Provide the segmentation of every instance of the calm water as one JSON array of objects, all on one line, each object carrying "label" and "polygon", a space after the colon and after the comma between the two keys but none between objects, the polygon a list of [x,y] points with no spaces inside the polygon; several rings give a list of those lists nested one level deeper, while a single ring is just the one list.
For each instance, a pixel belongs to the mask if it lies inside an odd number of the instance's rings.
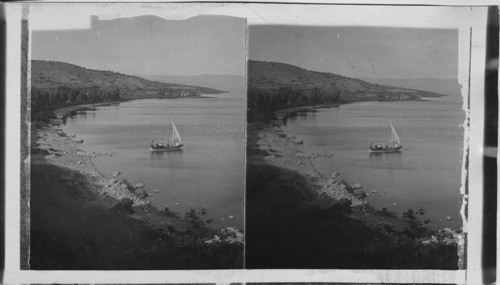
[{"label": "calm water", "polygon": [[[119,178],[126,179],[133,184],[140,182],[151,189],[149,199],[153,205],[161,209],[167,207],[183,216],[185,212],[192,208],[199,209],[206,208],[208,212],[206,216],[213,219],[218,225],[243,227],[244,169],[245,165],[244,150],[244,130],[245,96],[235,93],[208,98],[162,99],[149,99],[124,102],[117,105],[99,107],[95,110],[78,112],[75,116],[68,119],[64,127],[64,131],[84,140],[82,148],[87,151],[114,153],[113,157],[98,157],[94,159],[95,166],[103,173],[108,174],[119,170],[122,174]],[[184,143],[183,152],[150,153],[149,147],[151,140],[170,139],[172,130],[169,119],[173,120],[177,127]],[[152,189],[157,189],[161,193],[154,193]],[[229,215],[234,216],[233,220],[228,219]]]},{"label": "calm water", "polygon": [[[463,131],[462,124],[465,116],[462,110],[461,97],[457,96],[434,99],[430,102],[366,102],[343,105],[337,108],[318,109],[311,112],[300,112],[288,119],[284,130],[287,134],[296,136],[300,140],[304,140],[304,152],[334,153],[333,158],[320,158],[313,161],[318,170],[329,177],[334,170],[340,172],[343,179],[351,183],[359,182],[367,189],[370,196],[365,199],[378,209],[384,206],[400,215],[409,208],[417,210],[421,208],[426,211],[424,218],[430,218],[432,225],[451,227],[460,227],[463,223],[460,215],[461,201],[460,189],[463,148]],[[383,140],[384,145],[390,138],[391,133],[388,121],[391,121],[398,133],[404,148],[401,153],[371,154],[367,151],[372,140],[375,144]],[[451,221],[446,220],[447,216],[452,217]],[[371,193],[374,189],[379,193]]]}]

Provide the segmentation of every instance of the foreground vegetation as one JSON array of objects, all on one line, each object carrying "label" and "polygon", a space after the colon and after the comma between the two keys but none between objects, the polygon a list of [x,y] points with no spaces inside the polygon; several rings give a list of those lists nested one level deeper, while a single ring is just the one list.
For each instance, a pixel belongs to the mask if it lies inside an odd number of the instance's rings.
[{"label": "foreground vegetation", "polygon": [[314,88],[310,90],[299,90],[283,87],[275,90],[265,90],[254,88],[249,88],[247,92],[248,117],[247,118],[248,122],[266,122],[274,117],[272,113],[280,109],[303,106],[308,106],[322,104],[331,104],[340,102],[340,92],[330,93],[318,88]]},{"label": "foreground vegetation", "polygon": [[[271,154],[259,149],[257,144],[259,129],[265,124],[248,124],[248,148],[246,196],[246,266],[253,269],[262,268],[304,269],[311,268],[325,269],[329,268],[346,269],[458,269],[457,245],[437,243],[429,245],[422,244],[423,238],[431,234],[431,230],[423,227],[413,211],[408,211],[403,218],[409,226],[403,231],[397,232],[388,227],[384,228],[375,228],[360,220],[352,219],[351,214],[356,211],[367,212],[374,211],[370,207],[362,208],[353,208],[343,200],[326,209],[319,207],[318,198],[312,191],[311,181],[299,173],[268,164],[263,157]],[[373,215],[394,215],[382,211]]]},{"label": "foreground vegetation", "polygon": [[53,117],[52,111],[58,108],[69,106],[84,104],[92,104],[97,103],[117,101],[121,100],[119,89],[104,89],[98,86],[93,86],[89,88],[74,88],[66,86],[61,86],[52,92],[34,87],[31,88],[31,116],[32,122],[41,121],[46,122]]},{"label": "foreground vegetation", "polygon": [[[153,229],[143,221],[133,218],[130,214],[148,209],[134,209],[124,201],[118,202],[101,197],[92,190],[91,184],[86,177],[75,171],[48,164],[36,164],[31,166],[31,240],[30,265],[33,270],[80,270],[179,269],[211,269],[242,268],[242,252],[243,248],[241,244],[225,242],[206,244],[205,240],[213,235],[213,230],[209,229],[195,211],[187,213],[182,222],[186,224],[186,228],[180,230],[173,226],[165,229]],[[167,209],[163,215],[173,215]]]}]

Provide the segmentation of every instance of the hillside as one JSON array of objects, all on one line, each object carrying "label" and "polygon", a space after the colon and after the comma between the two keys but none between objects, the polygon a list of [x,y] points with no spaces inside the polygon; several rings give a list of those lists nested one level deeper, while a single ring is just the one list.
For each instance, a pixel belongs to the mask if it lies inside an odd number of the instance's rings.
[{"label": "hillside", "polygon": [[408,79],[389,79],[367,78],[360,78],[360,79],[370,83],[378,84],[382,85],[399,87],[403,88],[416,89],[420,90],[433,92],[441,94],[453,96],[457,96],[461,95],[461,87],[457,79],[436,79],[430,78]]},{"label": "hillside", "polygon": [[250,60],[248,64],[248,87],[264,91],[272,92],[284,88],[288,88],[292,90],[308,94],[315,88],[327,93],[338,93],[341,101],[378,100],[418,100],[422,97],[437,97],[443,95],[432,92],[398,87],[386,86],[370,83],[357,79],[342,76],[337,74],[311,71],[295,66],[283,63],[255,61]]},{"label": "hillside", "polygon": [[245,76],[241,75],[216,75],[208,74],[206,75],[193,75],[191,76],[187,75],[173,76],[165,75],[139,75],[142,77],[151,80],[162,82],[174,82],[180,84],[190,85],[195,86],[204,86],[210,88],[220,89],[228,91],[239,92],[244,92],[246,89],[246,83]]},{"label": "hillside", "polygon": [[195,96],[202,94],[217,94],[225,91],[209,88],[170,83],[164,83],[145,79],[140,77],[127,75],[116,72],[89,69],[68,63],[52,61],[31,60],[31,85],[35,88],[52,92],[63,86],[75,89],[84,90],[96,86],[102,89],[107,90],[119,89],[121,98],[125,99],[155,97]]}]

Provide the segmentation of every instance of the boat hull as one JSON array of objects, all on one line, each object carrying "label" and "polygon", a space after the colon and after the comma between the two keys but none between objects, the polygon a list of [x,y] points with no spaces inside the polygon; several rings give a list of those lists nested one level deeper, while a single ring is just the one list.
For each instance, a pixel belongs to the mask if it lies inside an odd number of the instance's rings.
[{"label": "boat hull", "polygon": [[402,147],[397,147],[399,148],[380,149],[369,149],[369,152],[372,153],[389,153],[400,152],[402,151]]},{"label": "boat hull", "polygon": [[150,147],[150,151],[153,152],[162,152],[177,151],[182,150],[183,144],[177,146],[159,147]]}]

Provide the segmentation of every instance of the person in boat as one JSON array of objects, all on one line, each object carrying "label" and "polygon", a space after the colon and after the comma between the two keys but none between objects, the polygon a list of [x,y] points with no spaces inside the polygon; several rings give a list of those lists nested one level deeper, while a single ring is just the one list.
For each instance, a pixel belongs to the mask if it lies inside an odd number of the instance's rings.
[{"label": "person in boat", "polygon": [[169,142],[167,142],[167,147],[169,147]]},{"label": "person in boat", "polygon": [[154,140],[152,140],[151,143],[151,147],[154,148]]},{"label": "person in boat", "polygon": [[159,144],[159,147],[163,147],[163,140],[161,140]]},{"label": "person in boat", "polygon": [[373,149],[373,142],[371,140],[370,145],[370,149]]}]

